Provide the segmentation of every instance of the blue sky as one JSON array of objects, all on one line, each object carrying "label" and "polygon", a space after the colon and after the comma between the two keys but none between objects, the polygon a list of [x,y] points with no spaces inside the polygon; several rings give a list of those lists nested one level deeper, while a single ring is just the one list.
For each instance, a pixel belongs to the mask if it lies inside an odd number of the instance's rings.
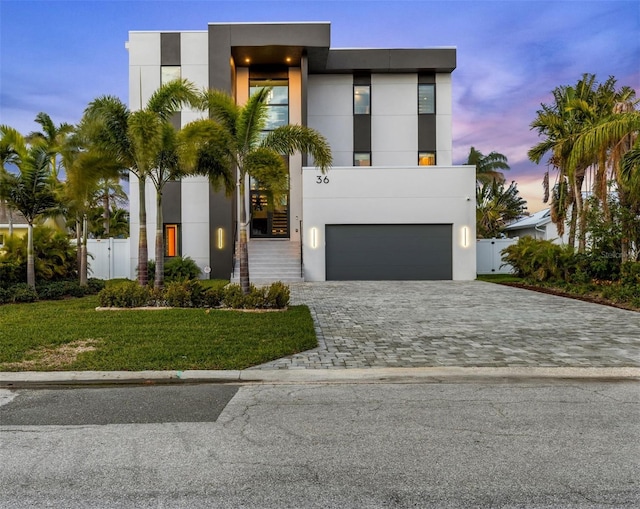
[{"label": "blue sky", "polygon": [[453,75],[454,163],[463,163],[471,145],[486,154],[494,150],[507,155],[512,169],[506,178],[516,181],[532,212],[541,209],[542,177],[546,167],[528,162],[526,153],[539,139],[529,127],[541,102],[549,102],[554,87],[575,84],[583,73],[594,73],[603,82],[610,74],[617,78],[619,86],[628,85],[640,92],[640,1],[596,0],[539,1],[535,0],[414,1],[408,0],[381,1],[315,0],[282,1],[100,0],[0,0],[0,123],[9,125],[26,134],[40,127],[32,121],[40,110],[48,113],[55,122],[78,122],[87,103],[102,94],[112,94],[128,101],[128,55],[124,45],[130,30],[206,30],[208,22],[247,21],[330,21],[332,26],[332,47],[457,47],[458,66]]}]

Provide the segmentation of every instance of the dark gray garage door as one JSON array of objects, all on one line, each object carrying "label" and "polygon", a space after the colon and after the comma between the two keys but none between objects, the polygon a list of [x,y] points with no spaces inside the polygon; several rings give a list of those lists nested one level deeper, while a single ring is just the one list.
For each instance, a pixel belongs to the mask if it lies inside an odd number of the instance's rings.
[{"label": "dark gray garage door", "polygon": [[361,225],[326,225],[326,280],[452,280],[452,224],[405,224],[383,225],[377,224]]}]

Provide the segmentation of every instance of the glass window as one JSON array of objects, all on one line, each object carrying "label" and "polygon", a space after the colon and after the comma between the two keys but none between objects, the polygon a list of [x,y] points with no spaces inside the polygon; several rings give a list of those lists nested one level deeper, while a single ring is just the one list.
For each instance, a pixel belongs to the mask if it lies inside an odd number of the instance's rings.
[{"label": "glass window", "polygon": [[266,98],[267,112],[266,123],[264,129],[266,131],[272,130],[278,127],[288,125],[289,121],[288,90],[288,80],[278,79],[252,79],[250,82],[250,95],[254,94],[266,87],[272,88]]},{"label": "glass window", "polygon": [[436,156],[435,152],[419,152],[418,157],[418,165],[423,166],[435,165],[435,156]]},{"label": "glass window", "polygon": [[418,114],[435,114],[435,84],[418,84]]},{"label": "glass window", "polygon": [[161,85],[163,85],[170,82],[181,78],[181,66],[161,66]]},{"label": "glass window", "polygon": [[371,153],[369,152],[358,152],[354,153],[354,166],[371,166]]},{"label": "glass window", "polygon": [[165,257],[174,257],[180,255],[179,242],[179,225],[175,224],[166,224],[164,234],[165,232]]},{"label": "glass window", "polygon": [[2,233],[0,233],[0,247],[4,245],[4,234]]},{"label": "glass window", "polygon": [[354,85],[354,114],[357,115],[361,114],[366,115],[370,115],[370,85]]}]

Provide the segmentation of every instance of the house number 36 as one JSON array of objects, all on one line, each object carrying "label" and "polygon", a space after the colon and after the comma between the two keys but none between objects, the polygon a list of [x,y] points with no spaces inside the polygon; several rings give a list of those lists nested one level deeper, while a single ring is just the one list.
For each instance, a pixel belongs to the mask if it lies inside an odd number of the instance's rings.
[{"label": "house number 36", "polygon": [[316,183],[319,184],[328,184],[330,181],[328,177],[326,176],[317,176],[316,179]]}]

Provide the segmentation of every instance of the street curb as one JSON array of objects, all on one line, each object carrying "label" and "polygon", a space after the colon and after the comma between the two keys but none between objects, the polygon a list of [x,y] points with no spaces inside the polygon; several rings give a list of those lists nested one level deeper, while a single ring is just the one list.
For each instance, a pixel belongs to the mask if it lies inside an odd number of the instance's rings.
[{"label": "street curb", "polygon": [[132,384],[137,385],[171,383],[295,383],[438,383],[458,381],[496,381],[502,379],[524,380],[533,379],[560,380],[640,380],[640,367],[609,368],[605,367],[496,367],[424,367],[422,368],[364,368],[342,369],[293,369],[271,370],[252,369],[240,370],[140,371],[136,372],[124,371],[8,372],[0,372],[0,388],[13,388],[35,386],[114,384]]}]

